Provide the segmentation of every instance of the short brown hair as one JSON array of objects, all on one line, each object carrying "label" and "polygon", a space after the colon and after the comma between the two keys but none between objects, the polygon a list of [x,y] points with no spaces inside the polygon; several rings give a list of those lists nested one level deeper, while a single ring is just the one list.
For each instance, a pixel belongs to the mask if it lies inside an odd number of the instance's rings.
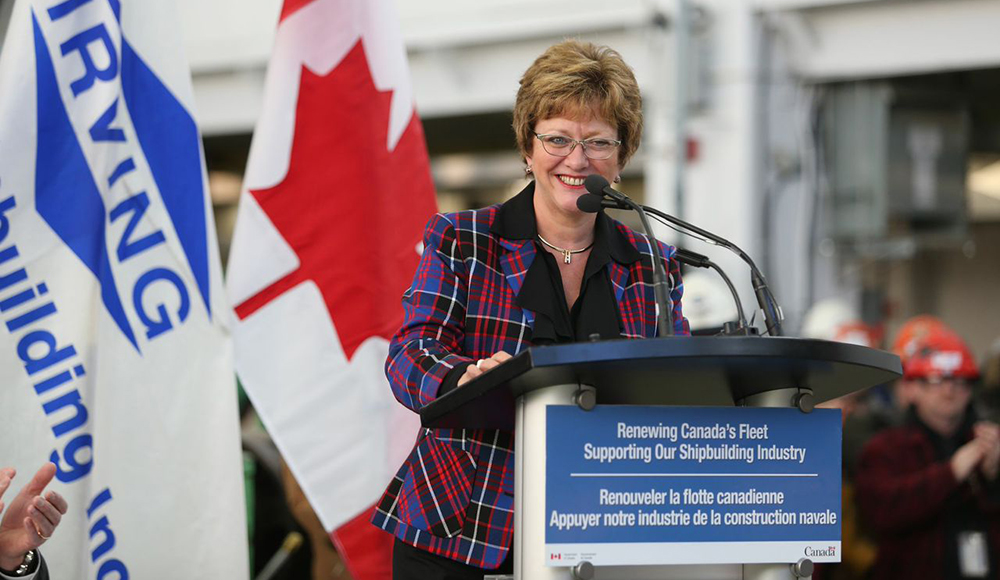
[{"label": "short brown hair", "polygon": [[618,137],[622,143],[619,149],[619,164],[622,168],[635,152],[641,139],[642,127],[642,102],[639,88],[632,70],[615,50],[608,47],[571,39],[551,46],[527,69],[521,80],[513,111],[513,127],[522,157],[531,156],[534,125],[540,120],[562,115],[573,115],[592,110],[596,116],[618,129]]}]

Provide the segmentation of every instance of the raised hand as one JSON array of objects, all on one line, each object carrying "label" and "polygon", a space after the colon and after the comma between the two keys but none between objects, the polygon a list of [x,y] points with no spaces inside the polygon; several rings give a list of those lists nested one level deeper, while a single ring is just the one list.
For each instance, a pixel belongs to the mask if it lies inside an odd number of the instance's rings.
[{"label": "raised hand", "polygon": [[976,440],[980,441],[983,448],[983,455],[980,465],[980,470],[985,477],[990,480],[995,480],[1000,470],[1000,426],[995,423],[985,421],[977,423],[974,427],[974,436]]},{"label": "raised hand", "polygon": [[[0,469],[0,500],[9,486],[15,473],[15,470],[11,468]],[[0,501],[0,514],[2,514],[4,505],[3,501]]]},{"label": "raised hand", "polygon": [[[26,553],[41,546],[54,532],[68,508],[66,500],[56,492],[50,491],[42,495],[46,486],[50,483],[56,472],[56,465],[47,462],[36,473],[30,482],[21,489],[13,499],[0,521],[0,569],[11,570],[20,565]],[[0,471],[0,496],[6,489],[16,473],[13,469],[7,468]]]}]

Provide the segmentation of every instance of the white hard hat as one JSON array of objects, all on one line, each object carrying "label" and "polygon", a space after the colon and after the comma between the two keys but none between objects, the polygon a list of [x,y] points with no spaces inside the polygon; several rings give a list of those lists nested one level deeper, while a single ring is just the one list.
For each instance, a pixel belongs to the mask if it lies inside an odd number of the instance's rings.
[{"label": "white hard hat", "polygon": [[838,333],[842,327],[859,319],[858,314],[853,307],[841,298],[828,298],[815,303],[807,312],[804,318],[801,333],[802,337],[836,341]]},{"label": "white hard hat", "polygon": [[683,279],[684,289],[683,301],[684,313],[689,322],[692,331],[704,329],[720,328],[724,323],[737,320],[738,315],[733,296],[723,281],[714,273],[695,271],[685,274]]}]

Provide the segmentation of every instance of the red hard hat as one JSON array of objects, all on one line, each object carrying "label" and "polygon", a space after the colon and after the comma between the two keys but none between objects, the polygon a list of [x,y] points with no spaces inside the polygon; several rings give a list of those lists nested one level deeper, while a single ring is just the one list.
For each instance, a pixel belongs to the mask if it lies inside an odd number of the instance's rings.
[{"label": "red hard hat", "polygon": [[936,331],[928,334],[914,341],[912,351],[903,363],[904,379],[953,378],[972,380],[979,379],[979,372],[972,354],[968,347],[962,339],[950,331]]},{"label": "red hard hat", "polygon": [[852,321],[838,326],[835,330],[833,341],[842,342],[864,346],[870,348],[878,348],[880,341],[879,332],[877,328],[871,325],[858,321]]},{"label": "red hard hat", "polygon": [[958,338],[957,334],[938,318],[930,315],[919,315],[907,320],[900,328],[892,345],[891,351],[899,356],[905,366],[907,360],[924,340],[933,335],[940,335],[947,334]]}]

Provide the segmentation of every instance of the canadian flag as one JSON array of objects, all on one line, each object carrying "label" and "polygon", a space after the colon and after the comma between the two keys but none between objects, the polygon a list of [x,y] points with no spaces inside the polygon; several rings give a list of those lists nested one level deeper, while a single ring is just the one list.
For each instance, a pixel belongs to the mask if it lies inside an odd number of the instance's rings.
[{"label": "canadian flag", "polygon": [[264,110],[253,137],[227,273],[227,287],[236,311],[235,342],[237,372],[258,413],[356,579],[390,578],[390,536],[367,523],[372,507],[411,447],[418,427],[418,418],[393,399],[383,371],[390,338],[402,322],[401,297],[418,263],[423,226],[436,209],[423,130],[415,113],[405,51],[390,0],[285,0],[265,86]]}]

